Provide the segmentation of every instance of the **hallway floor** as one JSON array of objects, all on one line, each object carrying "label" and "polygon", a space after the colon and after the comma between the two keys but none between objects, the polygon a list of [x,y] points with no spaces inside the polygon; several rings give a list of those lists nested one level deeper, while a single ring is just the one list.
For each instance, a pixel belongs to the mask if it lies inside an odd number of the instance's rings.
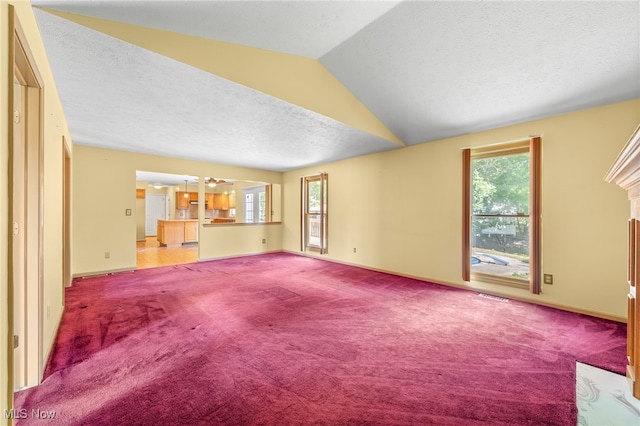
[{"label": "hallway floor", "polygon": [[155,236],[151,237],[146,237],[146,241],[137,241],[137,259],[136,264],[138,269],[143,269],[155,267],[182,264],[196,262],[198,257],[198,248],[197,243],[185,245],[181,247],[174,248],[166,247],[161,247]]}]

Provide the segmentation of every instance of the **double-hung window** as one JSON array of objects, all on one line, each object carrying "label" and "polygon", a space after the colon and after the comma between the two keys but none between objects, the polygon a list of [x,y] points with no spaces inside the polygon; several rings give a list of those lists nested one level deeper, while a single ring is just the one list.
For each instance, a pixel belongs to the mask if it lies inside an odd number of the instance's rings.
[{"label": "double-hung window", "polygon": [[463,192],[463,276],[464,281],[474,280],[527,288],[535,294],[540,293],[540,259],[540,138],[536,137],[525,141],[481,148],[463,150],[464,187]]}]

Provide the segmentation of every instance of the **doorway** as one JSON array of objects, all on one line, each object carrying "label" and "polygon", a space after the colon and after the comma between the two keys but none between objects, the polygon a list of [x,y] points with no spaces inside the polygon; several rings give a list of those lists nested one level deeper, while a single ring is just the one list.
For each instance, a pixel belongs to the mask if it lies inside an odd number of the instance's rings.
[{"label": "doorway", "polygon": [[42,308],[41,304],[43,260],[43,194],[42,91],[43,83],[15,15],[10,14],[11,38],[12,87],[10,93],[13,111],[13,121],[10,131],[10,173],[10,211],[12,227],[10,246],[9,274],[10,286],[10,332],[13,336],[13,352],[11,361],[13,389],[17,390],[39,384],[44,368],[42,341]]},{"label": "doorway", "polygon": [[[183,229],[184,243],[180,245],[172,244],[160,244],[160,240],[166,243],[163,237],[168,234],[163,232],[169,224],[172,232],[177,232],[178,222],[190,221],[192,226],[197,219],[198,211],[197,197],[198,191],[196,176],[136,170],[136,191],[138,198],[136,206],[137,213],[136,240],[137,253],[136,260],[136,267],[140,269],[197,262],[198,258],[197,225],[189,228],[197,230],[195,240]],[[178,204],[183,201],[184,194],[195,194],[193,203],[187,198],[186,209]],[[158,230],[158,219],[168,221],[162,228]],[[192,182],[191,186],[186,184]]]}]

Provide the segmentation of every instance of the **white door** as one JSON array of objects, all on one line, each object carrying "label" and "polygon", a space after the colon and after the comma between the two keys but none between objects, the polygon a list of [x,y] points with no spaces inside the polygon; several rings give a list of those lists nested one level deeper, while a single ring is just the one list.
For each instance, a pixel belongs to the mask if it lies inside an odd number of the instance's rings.
[{"label": "white door", "polygon": [[157,236],[157,219],[166,219],[165,204],[165,196],[162,194],[147,194],[145,208],[146,212],[145,233],[146,237],[153,236]]}]

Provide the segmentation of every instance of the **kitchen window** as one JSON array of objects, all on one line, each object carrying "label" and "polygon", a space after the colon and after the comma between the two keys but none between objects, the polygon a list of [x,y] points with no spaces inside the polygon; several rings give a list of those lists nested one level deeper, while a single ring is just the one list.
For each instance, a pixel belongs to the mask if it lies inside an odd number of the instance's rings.
[{"label": "kitchen window", "polygon": [[254,219],[254,207],[253,209],[254,204],[253,202],[254,194],[252,193],[247,193],[249,194],[245,194],[245,213],[244,211],[245,222],[249,223],[253,223],[254,222],[253,217]]},{"label": "kitchen window", "polygon": [[269,209],[270,209],[269,201],[270,187],[265,185],[243,188],[243,194],[245,202],[244,205],[244,221],[247,223],[261,223],[268,222],[270,219]]}]

